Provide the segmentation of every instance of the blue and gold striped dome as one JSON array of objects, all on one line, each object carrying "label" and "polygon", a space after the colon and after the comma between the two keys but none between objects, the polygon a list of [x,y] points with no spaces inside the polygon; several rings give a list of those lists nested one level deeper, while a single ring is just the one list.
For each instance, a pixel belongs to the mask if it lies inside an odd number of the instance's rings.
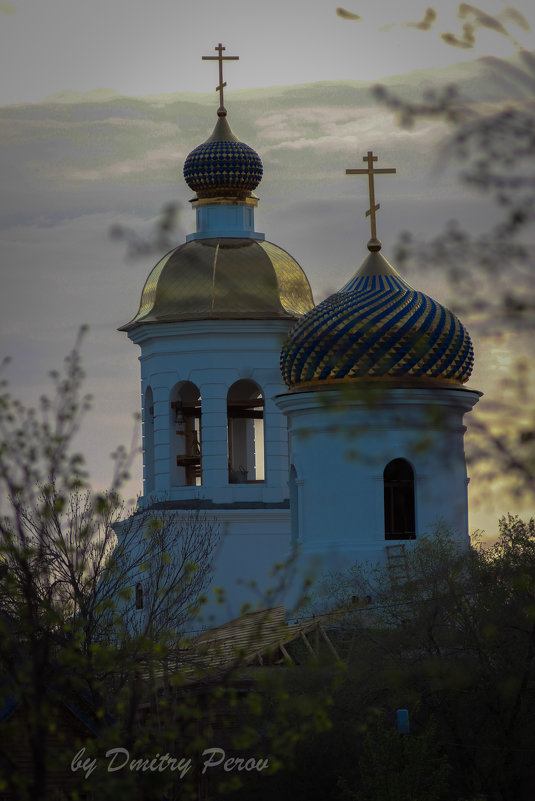
[{"label": "blue and gold striped dome", "polygon": [[194,149],[186,158],[183,171],[185,180],[189,187],[197,193],[198,198],[229,196],[241,198],[248,196],[260,183],[263,172],[262,162],[258,154],[251,147],[237,139],[232,132],[225,115],[220,109],[218,121],[211,136],[205,142]]},{"label": "blue and gold striped dome", "polygon": [[453,313],[426,295],[413,289],[397,272],[379,252],[371,252],[355,276],[340,290],[329,297],[305,315],[292,329],[281,353],[281,371],[286,384],[291,388],[305,383],[345,379],[409,379],[430,378],[465,383],[471,375],[474,358],[471,340],[466,330]]}]

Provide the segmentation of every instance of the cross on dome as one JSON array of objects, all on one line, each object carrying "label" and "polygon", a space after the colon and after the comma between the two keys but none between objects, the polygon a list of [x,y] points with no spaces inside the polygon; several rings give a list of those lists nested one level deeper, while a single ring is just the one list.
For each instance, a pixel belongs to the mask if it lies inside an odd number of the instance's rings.
[{"label": "cross on dome", "polygon": [[[187,156],[184,165],[184,177],[189,187],[196,192],[195,201],[212,201],[216,198],[219,208],[217,220],[222,215],[220,198],[229,198],[249,204],[255,202],[251,193],[260,183],[263,170],[260,157],[251,147],[237,138],[233,133],[227,120],[227,112],[223,104],[224,100],[223,89],[227,85],[223,78],[223,62],[229,60],[238,60],[239,56],[227,56],[223,55],[226,48],[220,43],[214,48],[218,56],[202,56],[203,60],[217,61],[219,69],[219,83],[216,89],[220,94],[220,103],[217,113],[217,122],[210,137]],[[235,211],[230,208],[228,217],[229,225],[231,218]]]},{"label": "cross on dome", "polygon": [[396,174],[396,168],[392,168],[374,169],[373,162],[377,161],[378,157],[373,155],[373,151],[368,151],[367,155],[363,157],[363,161],[368,163],[367,169],[346,169],[346,174],[367,174],[369,179],[369,187],[370,207],[366,212],[366,216],[370,216],[371,226],[371,238],[368,243],[368,249],[373,252],[378,252],[381,248],[381,242],[377,239],[376,230],[376,211],[380,209],[380,204],[375,204],[374,176],[377,174]]},{"label": "cross on dome", "polygon": [[215,88],[220,94],[220,105],[218,111],[218,116],[226,116],[226,110],[224,106],[223,89],[227,86],[227,82],[223,82],[223,61],[230,60],[239,60],[239,56],[223,56],[223,51],[227,49],[220,43],[214,49],[218,52],[218,56],[203,56],[201,60],[213,60],[219,62],[219,85]]}]

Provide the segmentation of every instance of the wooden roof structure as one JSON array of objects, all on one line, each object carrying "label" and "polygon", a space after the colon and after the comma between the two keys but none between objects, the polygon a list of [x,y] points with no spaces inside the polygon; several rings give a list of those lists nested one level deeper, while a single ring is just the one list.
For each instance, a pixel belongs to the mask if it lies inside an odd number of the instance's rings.
[{"label": "wooden roof structure", "polygon": [[[284,605],[262,610],[255,610],[215,628],[201,633],[190,639],[177,655],[182,666],[227,669],[237,664],[251,667],[302,664],[311,660],[329,659],[339,661],[347,658],[350,645],[344,636],[343,618],[359,610],[358,606],[290,622],[286,622]],[[354,638],[355,628],[354,622],[350,629]]]}]

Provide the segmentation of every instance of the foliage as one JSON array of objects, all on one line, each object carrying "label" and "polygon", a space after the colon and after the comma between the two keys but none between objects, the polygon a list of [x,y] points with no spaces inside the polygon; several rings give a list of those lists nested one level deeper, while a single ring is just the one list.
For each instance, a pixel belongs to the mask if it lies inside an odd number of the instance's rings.
[{"label": "foliage", "polygon": [[148,236],[143,237],[136,230],[117,224],[112,226],[109,231],[110,238],[117,241],[123,241],[127,244],[126,258],[145,257],[151,255],[159,256],[175,246],[175,238],[180,216],[181,209],[180,204],[171,201],[163,207]]},{"label": "foliage", "polygon": [[[145,698],[148,677],[173,645],[208,579],[215,536],[213,528],[196,520],[170,521],[168,525],[137,515],[118,525],[124,512],[117,493],[127,473],[131,455],[121,448],[115,452],[115,476],[108,492],[95,495],[89,491],[82,456],[71,453],[71,445],[91,400],[81,394],[83,377],[78,344],[65,362],[65,372],[52,374],[54,394],[41,397],[39,410],[28,408],[11,396],[4,381],[0,405],[0,483],[3,511],[0,521],[2,572],[0,582],[0,665],[3,698],[12,715],[24,719],[24,727],[11,726],[10,741],[26,737],[33,769],[26,774],[13,770],[3,740],[3,764],[10,766],[2,785],[16,791],[18,798],[42,798],[48,793],[57,725],[56,710],[66,705],[77,709],[79,718],[88,720],[85,736],[106,725],[120,743],[132,741],[131,724]],[[146,587],[144,610],[136,611],[133,589],[137,581]],[[54,756],[65,764],[67,751]],[[118,546],[114,527],[122,531]]]},{"label": "foliage", "polygon": [[424,733],[412,736],[400,734],[391,726],[387,727],[383,718],[379,715],[376,721],[368,727],[362,743],[362,755],[359,760],[359,790],[352,790],[346,780],[340,779],[341,798],[345,801],[440,801],[447,787],[446,781],[449,770],[446,756],[440,753],[432,722]]},{"label": "foliage", "polygon": [[449,221],[441,234],[423,241],[406,231],[400,238],[395,254],[396,262],[407,269],[439,270],[449,283],[451,305],[487,343],[500,342],[511,351],[509,371],[495,393],[500,395],[500,402],[485,404],[474,413],[469,454],[481,484],[493,482],[521,499],[533,499],[535,467],[535,410],[533,406],[533,375],[530,355],[535,303],[533,287],[535,200],[535,54],[516,43],[514,28],[530,31],[529,23],[514,6],[493,14],[467,3],[457,4],[460,32],[443,29],[440,9],[428,9],[428,25],[415,25],[426,37],[437,33],[444,44],[468,50],[474,47],[482,29],[509,40],[517,55],[509,60],[488,56],[479,60],[489,75],[496,100],[483,103],[462,95],[454,84],[425,92],[420,102],[408,101],[378,85],[374,90],[376,97],[397,115],[401,125],[411,129],[427,118],[441,119],[450,126],[450,135],[442,147],[439,162],[442,167],[458,166],[461,185],[477,194],[486,205],[489,220],[495,220],[484,233],[475,234],[457,220]]},{"label": "foliage", "polygon": [[[346,573],[333,576],[330,597],[347,610],[332,623],[329,634],[346,663],[346,671],[333,694],[330,730],[314,737],[298,748],[296,768],[285,780],[299,781],[305,789],[292,797],[312,799],[324,797],[327,786],[338,788],[330,792],[331,799],[382,799],[425,798],[500,801],[529,801],[535,777],[530,752],[535,728],[535,523],[510,515],[500,521],[500,536],[495,546],[460,549],[446,531],[417,541],[403,569],[371,570],[369,566],[355,566]],[[410,710],[410,734],[398,736],[394,720],[396,708]],[[371,603],[354,601],[365,591],[371,595]]]},{"label": "foliage", "polygon": [[[431,798],[462,801],[529,801],[535,779],[530,750],[535,732],[535,621],[534,522],[509,516],[500,521],[500,536],[493,548],[477,543],[469,550],[459,550],[447,532],[439,531],[417,541],[402,569],[373,570],[369,565],[356,565],[348,571],[327,577],[313,611],[318,614],[330,608],[345,610],[329,633],[346,659],[347,674],[333,698],[331,729],[308,740],[298,749],[293,767],[277,779],[275,797],[291,798],[374,799]],[[451,306],[484,336],[514,341],[515,354],[500,392],[500,401],[472,425],[479,435],[470,454],[489,481],[500,482],[533,499],[535,468],[535,425],[530,364],[533,317],[533,224],[535,220],[535,54],[519,48],[517,59],[507,61],[489,57],[483,63],[504,90],[502,101],[477,105],[453,86],[427,92],[418,104],[377,86],[375,96],[398,115],[401,124],[409,128],[430,117],[448,122],[452,134],[441,151],[442,164],[460,164],[462,183],[496,205],[495,225],[483,235],[475,235],[458,222],[450,222],[443,233],[426,243],[405,232],[398,245],[395,262],[427,270],[441,269],[452,290]],[[480,27],[511,39],[510,24],[528,25],[514,8],[495,16],[465,3],[457,5],[462,33],[441,32],[445,44],[465,49],[473,47]],[[394,711],[409,708],[412,734],[399,736],[394,728]],[[427,32],[440,26],[440,10],[430,9],[414,28]],[[358,22],[359,16],[338,8],[337,15]]]},{"label": "foliage", "polygon": [[[101,801],[118,797],[184,799],[233,793],[246,780],[264,780],[263,770],[275,772],[305,734],[326,727],[325,708],[330,693],[328,686],[320,703],[297,693],[292,697],[275,682],[263,688],[242,665],[248,646],[240,640],[240,649],[204,647],[189,632],[202,606],[218,541],[217,527],[193,511],[180,514],[164,507],[125,514],[118,496],[133,453],[117,449],[115,476],[107,493],[90,493],[83,458],[70,450],[90,400],[82,394],[83,372],[77,343],[62,372],[52,376],[54,393],[33,410],[11,396],[4,381],[0,401],[0,496],[3,504],[0,520],[0,790],[21,801],[52,798],[63,789],[92,793]],[[251,638],[260,639],[269,613],[259,614]],[[228,759],[251,766],[244,772],[225,770]],[[273,580],[284,582],[287,566],[282,566]]]},{"label": "foliage", "polygon": [[[58,762],[66,773],[76,752],[84,749],[85,770],[78,770],[79,788],[95,792],[98,798],[197,798],[200,791],[214,798],[228,791],[234,797],[352,800],[528,801],[535,781],[531,755],[535,710],[535,522],[503,518],[496,546],[460,552],[446,531],[418,541],[402,571],[374,571],[359,566],[332,578],[325,587],[328,601],[348,611],[329,629],[345,664],[295,667],[263,683],[242,667],[239,656],[214,672],[190,659],[183,633],[208,579],[217,535],[198,515],[186,519],[140,512],[124,522],[118,492],[128,470],[130,454],[117,450],[115,476],[108,493],[90,494],[82,458],[70,450],[89,400],[80,395],[83,375],[76,347],[61,374],[54,374],[54,397],[41,399],[39,410],[27,409],[3,388],[0,400],[0,479],[2,564],[0,571],[0,673],[4,709],[0,717],[0,788],[20,799],[43,799],[56,789]],[[533,176],[535,63],[533,54],[521,50],[517,64],[486,59],[506,85],[507,98],[493,108],[476,109],[453,88],[429,95],[418,105],[377,90],[378,97],[410,125],[427,116],[442,117],[455,127],[443,155],[461,162],[464,182],[494,200],[504,214],[491,232],[476,238],[455,223],[431,243],[416,243],[408,233],[399,244],[397,259],[445,268],[455,294],[457,312],[486,316],[488,331],[532,325],[533,308],[531,226],[535,219],[535,180]],[[530,407],[515,430],[505,431],[481,422],[480,459],[497,455],[499,467],[521,478],[524,486],[533,491],[535,427]],[[234,776],[212,778],[201,773],[203,751],[217,741],[251,755],[270,754],[272,769],[241,791]],[[93,759],[102,764],[106,750],[120,746],[141,761],[157,753],[193,760],[183,777],[156,770],[90,771]],[[459,6],[463,34],[442,33],[444,43],[469,49],[480,26],[508,36],[505,22],[464,3]],[[130,256],[169,248],[177,208],[164,209],[151,240],[144,241],[127,229],[115,228],[110,235],[128,242]],[[398,707],[411,710],[411,735],[398,735],[392,724]],[[30,752],[29,771],[18,769],[12,748],[20,743]],[[77,729],[70,740],[62,739],[62,720],[77,709]],[[440,15],[429,8],[419,29],[430,30]],[[512,388],[521,399],[529,385],[520,373]],[[143,584],[143,610],[137,609],[136,584]],[[339,8],[340,17],[356,20],[358,16]]]}]

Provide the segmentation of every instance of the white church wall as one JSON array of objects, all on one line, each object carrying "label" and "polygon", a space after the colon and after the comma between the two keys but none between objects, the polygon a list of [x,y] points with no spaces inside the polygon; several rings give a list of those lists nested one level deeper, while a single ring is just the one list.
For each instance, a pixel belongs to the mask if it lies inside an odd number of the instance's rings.
[{"label": "white church wall", "polygon": [[[212,553],[213,573],[205,592],[207,601],[202,607],[200,618],[192,618],[187,625],[190,630],[217,625],[240,615],[244,604],[256,607],[283,603],[285,599],[284,571],[272,573],[276,564],[281,563],[287,558],[289,537],[289,510],[285,508],[258,509],[222,508],[211,510],[199,508],[199,521],[214,526],[220,538]],[[153,509],[154,518],[172,521],[171,525],[178,527],[182,518],[187,526],[196,507],[185,509],[166,509],[164,501]],[[144,533],[152,518],[152,513],[141,512],[139,516],[139,543],[142,548]],[[123,530],[128,531],[132,523],[129,519],[116,525],[115,530],[120,540]],[[141,571],[137,579],[145,589],[150,583],[148,573]],[[216,588],[223,591],[224,603],[219,603],[220,594],[215,592]],[[270,589],[279,591],[268,595]]]},{"label": "white church wall", "polygon": [[[210,498],[214,503],[249,501],[272,503],[287,499],[288,453],[286,420],[274,402],[272,397],[285,389],[278,368],[281,344],[291,324],[290,320],[215,321],[211,320],[141,326],[130,335],[142,348],[141,358],[142,388],[151,387],[154,401],[154,493],[159,497],[166,495],[169,500],[181,500],[192,497]],[[227,420],[227,398],[229,389],[237,382],[245,379],[256,383],[264,398],[263,437],[264,480],[260,483],[229,484]],[[202,474],[201,485],[192,495],[193,486],[178,486],[170,463],[174,435],[169,411],[176,385],[189,381],[199,389],[201,398]],[[146,482],[142,503],[150,502]],[[148,430],[144,419],[144,429]]]},{"label": "white church wall", "polygon": [[393,459],[408,460],[414,472],[415,521],[416,537],[431,533],[440,524],[448,528],[461,544],[468,545],[467,477],[463,443],[463,415],[478,401],[479,393],[463,389],[437,389],[384,389],[373,403],[348,398],[347,394],[316,391],[284,394],[277,398],[278,405],[288,415],[290,423],[290,461],[295,470],[293,497],[297,499],[297,509],[292,518],[303,556],[313,568],[322,571],[347,568],[354,561],[380,562],[386,560],[386,545],[402,544],[410,546],[412,540],[385,540],[384,494],[383,470]]}]

